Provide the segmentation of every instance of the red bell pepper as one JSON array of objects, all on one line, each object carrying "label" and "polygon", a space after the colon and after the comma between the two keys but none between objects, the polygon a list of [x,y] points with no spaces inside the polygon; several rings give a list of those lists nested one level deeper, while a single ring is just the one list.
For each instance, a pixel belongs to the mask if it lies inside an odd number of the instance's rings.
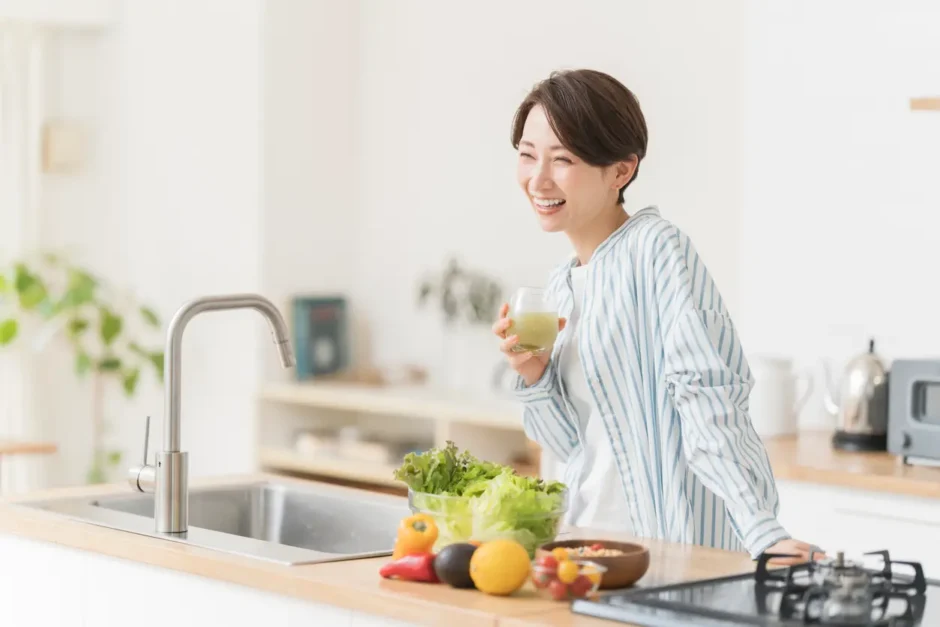
[{"label": "red bell pepper", "polygon": [[424,552],[407,555],[386,563],[380,569],[380,575],[384,578],[393,578],[416,582],[438,583],[439,579],[434,569],[434,553]]}]

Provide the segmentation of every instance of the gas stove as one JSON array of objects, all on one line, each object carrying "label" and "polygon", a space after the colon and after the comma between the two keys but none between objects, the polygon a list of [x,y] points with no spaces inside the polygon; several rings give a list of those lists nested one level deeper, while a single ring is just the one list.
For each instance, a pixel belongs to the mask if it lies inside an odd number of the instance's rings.
[{"label": "gas stove", "polygon": [[850,560],[843,552],[788,567],[769,567],[768,562],[774,558],[788,556],[771,553],[760,555],[754,571],[738,575],[650,588],[637,587],[604,595],[594,600],[577,600],[572,603],[572,612],[645,627],[670,627],[758,625],[770,627],[815,624],[843,627],[940,627],[940,582],[926,579],[920,563],[892,560],[888,551],[875,551]]}]

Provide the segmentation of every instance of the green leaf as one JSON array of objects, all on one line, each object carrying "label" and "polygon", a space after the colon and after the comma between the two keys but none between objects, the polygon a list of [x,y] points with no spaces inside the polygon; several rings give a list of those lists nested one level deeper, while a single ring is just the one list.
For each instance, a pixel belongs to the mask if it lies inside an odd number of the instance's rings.
[{"label": "green leaf", "polygon": [[12,318],[0,321],[0,347],[11,343],[16,337],[18,330],[18,321]]},{"label": "green leaf", "polygon": [[124,373],[123,378],[123,386],[127,396],[133,396],[139,380],[140,370],[139,368],[135,368]]},{"label": "green leaf", "polygon": [[80,376],[88,372],[91,367],[91,359],[87,352],[80,350],[76,356],[75,368],[76,372]]},{"label": "green leaf", "polygon": [[101,315],[100,324],[100,332],[102,340],[106,346],[110,346],[121,331],[123,324],[122,318],[103,306],[100,310]]},{"label": "green leaf", "polygon": [[121,463],[122,455],[121,451],[112,451],[108,453],[107,459],[108,465],[115,466]]},{"label": "green leaf", "polygon": [[159,327],[159,319],[157,315],[151,308],[144,306],[140,307],[140,313],[147,323],[154,327]]},{"label": "green leaf", "polygon": [[105,477],[104,472],[97,460],[90,469],[86,477],[86,482],[89,484],[100,484],[105,482]]},{"label": "green leaf", "polygon": [[82,318],[74,318],[69,320],[67,328],[70,336],[74,338],[77,337],[89,327],[89,322]]},{"label": "green leaf", "polygon": [[15,277],[14,282],[15,288],[19,297],[20,304],[23,309],[29,310],[33,309],[47,298],[48,293],[45,286],[39,277],[31,273],[24,264],[20,263],[15,266]]},{"label": "green leaf", "polygon": [[150,353],[149,358],[151,362],[156,370],[158,374],[159,379],[162,383],[164,375],[164,354],[161,350],[160,352],[156,352]]},{"label": "green leaf", "polygon": [[111,372],[116,371],[121,369],[122,361],[118,358],[113,356],[109,356],[99,360],[98,368],[100,371]]},{"label": "green leaf", "polygon": [[61,300],[56,306],[59,311],[76,308],[86,304],[92,302],[94,298],[94,291],[97,285],[97,281],[90,275],[83,271],[73,269],[69,271],[69,278],[66,290]]}]

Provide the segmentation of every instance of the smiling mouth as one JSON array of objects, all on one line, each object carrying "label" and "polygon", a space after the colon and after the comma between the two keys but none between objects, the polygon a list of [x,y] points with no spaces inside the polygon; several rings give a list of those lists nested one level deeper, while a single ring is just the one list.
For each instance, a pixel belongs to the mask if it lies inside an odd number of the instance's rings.
[{"label": "smiling mouth", "polygon": [[535,198],[531,199],[539,214],[546,215],[550,215],[559,211],[566,201],[563,199],[556,199]]}]

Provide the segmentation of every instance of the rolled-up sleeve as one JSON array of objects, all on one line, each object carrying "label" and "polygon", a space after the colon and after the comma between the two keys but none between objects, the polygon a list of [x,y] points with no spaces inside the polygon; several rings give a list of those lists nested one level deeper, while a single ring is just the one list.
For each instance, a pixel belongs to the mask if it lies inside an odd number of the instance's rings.
[{"label": "rolled-up sleeve", "polygon": [[526,385],[525,381],[517,375],[514,390],[515,396],[523,405],[523,424],[526,435],[544,448],[549,449],[558,460],[563,462],[568,460],[577,444],[577,432],[563,399],[557,379],[557,369],[554,361],[550,361],[540,379],[530,386]]}]

